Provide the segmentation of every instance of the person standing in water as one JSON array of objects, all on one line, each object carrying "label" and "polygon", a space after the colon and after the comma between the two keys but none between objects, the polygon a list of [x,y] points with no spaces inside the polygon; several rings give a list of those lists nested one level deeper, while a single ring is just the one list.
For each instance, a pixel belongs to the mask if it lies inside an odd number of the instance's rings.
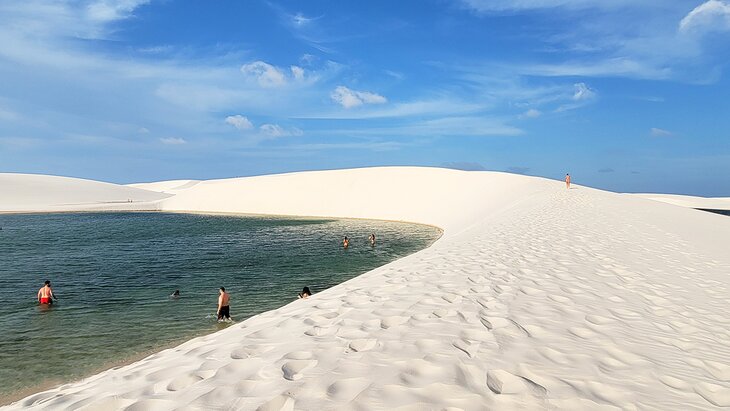
[{"label": "person standing in water", "polygon": [[368,238],[370,242],[371,246],[375,246],[376,241],[374,233],[371,233]]},{"label": "person standing in water", "polygon": [[220,287],[219,294],[217,314],[217,318],[220,322],[224,317],[230,320],[229,294],[226,292],[224,287]]},{"label": "person standing in water", "polygon": [[566,188],[569,189],[570,189],[571,178],[569,174],[566,174],[565,180],[566,184]]},{"label": "person standing in water", "polygon": [[343,248],[347,249],[349,246],[349,240],[347,236],[345,236],[343,240]]},{"label": "person standing in water", "polygon": [[46,280],[43,287],[39,289],[37,294],[37,298],[40,304],[45,304],[49,305],[53,303],[53,299],[57,299],[53,294],[50,280]]}]

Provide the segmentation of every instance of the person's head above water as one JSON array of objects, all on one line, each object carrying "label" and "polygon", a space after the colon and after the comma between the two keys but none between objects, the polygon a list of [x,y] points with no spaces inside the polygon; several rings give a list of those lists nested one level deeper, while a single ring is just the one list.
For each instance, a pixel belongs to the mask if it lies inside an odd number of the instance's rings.
[{"label": "person's head above water", "polygon": [[310,294],[312,294],[309,288],[310,287],[305,286],[303,289],[302,294],[312,295]]},{"label": "person's head above water", "polygon": [[49,286],[51,285],[51,282],[48,280],[47,279],[44,283],[44,285]]},{"label": "person's head above water", "polygon": [[225,287],[220,287],[220,291],[223,292],[225,292]]}]

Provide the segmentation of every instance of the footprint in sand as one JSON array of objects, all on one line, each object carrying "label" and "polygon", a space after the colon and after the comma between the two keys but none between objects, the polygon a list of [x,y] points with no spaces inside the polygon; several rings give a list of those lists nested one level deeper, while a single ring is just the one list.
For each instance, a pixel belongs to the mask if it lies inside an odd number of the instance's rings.
[{"label": "footprint in sand", "polygon": [[293,360],[285,363],[282,368],[283,375],[285,379],[293,381],[301,379],[305,370],[315,366],[318,362],[315,360]]},{"label": "footprint in sand", "polygon": [[294,411],[295,400],[287,395],[279,395],[258,407],[255,411]]},{"label": "footprint in sand", "polygon": [[355,352],[361,352],[368,351],[374,348],[377,344],[377,339],[358,339],[351,341],[349,345],[348,344],[349,349]]},{"label": "footprint in sand", "polygon": [[345,379],[339,380],[331,384],[327,389],[327,395],[332,399],[343,402],[349,402],[353,400],[362,392],[368,388],[371,384],[371,380],[364,378],[349,378]]},{"label": "footprint in sand", "polygon": [[548,391],[543,387],[528,379],[513,374],[504,370],[495,369],[487,371],[487,384],[490,390],[497,394],[517,394],[529,392],[538,395],[545,395]]}]

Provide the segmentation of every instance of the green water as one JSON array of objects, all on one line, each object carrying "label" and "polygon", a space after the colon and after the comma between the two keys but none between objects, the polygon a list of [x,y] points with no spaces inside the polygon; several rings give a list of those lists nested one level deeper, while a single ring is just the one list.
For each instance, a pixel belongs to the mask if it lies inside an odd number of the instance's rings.
[{"label": "green water", "polygon": [[[304,285],[316,293],[386,263],[427,247],[441,234],[433,227],[403,223],[357,220],[295,219],[152,213],[75,213],[64,214],[0,215],[0,398],[11,398],[47,386],[76,379],[179,342],[224,328],[214,317],[219,287],[224,285],[231,295],[231,314],[236,322],[293,301]],[[36,293],[45,280],[51,280],[58,302],[47,310],[36,303]],[[346,235],[352,240],[348,250],[341,248],[341,238]],[[372,232],[377,235],[378,243],[372,248],[366,238]],[[179,300],[168,297],[177,288],[181,293]]]}]

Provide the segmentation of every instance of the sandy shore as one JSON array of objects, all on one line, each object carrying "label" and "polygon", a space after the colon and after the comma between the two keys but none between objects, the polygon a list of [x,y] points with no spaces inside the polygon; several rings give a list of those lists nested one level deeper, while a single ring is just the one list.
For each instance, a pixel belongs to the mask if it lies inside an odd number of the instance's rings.
[{"label": "sandy shore", "polygon": [[[31,396],[5,408],[164,410],[168,409],[335,410],[453,410],[519,409],[602,410],[707,410],[730,406],[730,252],[730,218],[642,198],[579,187],[567,191],[561,182],[509,174],[406,167],[395,167],[289,174],[225,180],[145,184],[125,188],[167,197],[144,197],[151,208],[167,211],[226,212],[369,218],[411,221],[443,227],[444,235],[433,246],[313,296],[119,368]],[[13,203],[0,178],[0,210]],[[46,208],[54,201],[40,200]]]}]

